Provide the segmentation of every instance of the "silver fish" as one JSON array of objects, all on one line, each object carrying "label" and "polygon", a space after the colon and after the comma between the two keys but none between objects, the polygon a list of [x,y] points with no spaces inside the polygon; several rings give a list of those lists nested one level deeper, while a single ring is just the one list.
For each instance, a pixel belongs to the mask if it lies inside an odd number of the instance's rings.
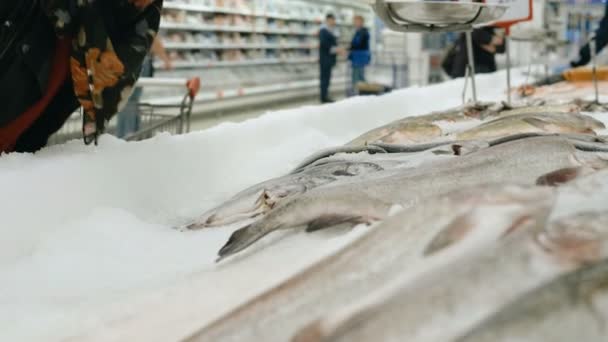
[{"label": "silver fish", "polygon": [[595,134],[595,130],[605,129],[605,124],[586,115],[575,114],[540,113],[542,114],[522,114],[503,117],[484,123],[474,128],[456,134],[456,138],[461,140],[480,139],[490,139],[512,135],[516,133],[576,133]]},{"label": "silver fish", "polygon": [[[379,327],[379,321],[390,325],[391,316],[400,321],[395,326],[380,328],[375,340],[388,340],[392,338],[421,341],[446,341],[465,332],[514,297],[516,292],[526,291],[570,270],[608,257],[608,214],[605,204],[608,199],[608,168],[585,176],[580,176],[557,190],[547,225],[537,220],[544,227],[526,231],[520,228],[517,236],[510,231],[511,238],[498,244],[488,245],[484,254],[477,254],[467,262],[450,255],[451,262],[434,269],[425,264],[427,272],[418,277],[408,276],[367,299],[338,311],[327,315],[300,332],[299,337],[309,337],[308,341],[358,340],[358,333],[369,332]],[[471,234],[464,221],[457,225],[451,225],[441,233],[428,245],[427,252],[432,256],[454,240]],[[399,310],[398,316],[393,310]]]},{"label": "silver fish", "polygon": [[[467,332],[502,307],[537,287],[589,263],[598,262],[608,257],[608,212],[600,213],[595,212],[580,214],[551,223],[544,229],[547,220],[533,222],[529,225],[532,229],[521,228],[517,231],[511,230],[495,243],[485,243],[482,250],[466,255],[449,254],[442,256],[450,260],[439,267],[429,267],[418,277],[407,277],[368,299],[338,311],[311,325],[298,334],[297,342],[337,341],[448,341]],[[427,249],[427,254],[434,255],[442,250],[445,245],[472,233],[465,221],[440,233]],[[480,340],[495,341],[489,338]]]},{"label": "silver fish", "polygon": [[568,139],[555,137],[543,137],[512,142],[489,148],[458,158],[429,163],[396,175],[374,179],[354,184],[343,184],[316,189],[283,202],[272,210],[263,219],[235,232],[219,253],[220,259],[241,251],[271,232],[276,230],[308,225],[308,230],[312,231],[346,223],[367,223],[384,219],[391,207],[396,204],[407,208],[427,197],[444,194],[459,188],[498,182],[534,184],[538,178],[547,173],[559,169],[582,166],[590,160],[578,161],[584,157]]},{"label": "silver fish", "polygon": [[359,136],[347,144],[349,146],[359,146],[377,142],[393,144],[414,143],[422,143],[440,137],[443,133],[440,127],[434,123],[442,121],[453,122],[467,121],[484,117],[496,116],[506,106],[501,103],[480,103],[478,104],[468,104],[464,106],[451,109],[441,112],[434,112],[429,114],[417,116],[413,116],[398,120],[374,129]]},{"label": "silver fish", "polygon": [[322,150],[307,158],[296,167],[290,174],[300,173],[302,170],[320,160],[337,154],[344,153],[359,153],[363,152],[374,153],[387,153],[385,150],[378,146],[372,145],[367,145],[363,146],[343,146]]},{"label": "silver fish", "polygon": [[189,225],[187,229],[198,229],[222,226],[257,217],[266,213],[274,207],[281,201],[295,195],[304,193],[314,188],[326,185],[341,179],[357,177],[364,174],[378,172],[391,167],[400,165],[396,162],[384,162],[382,167],[379,163],[350,161],[344,161],[311,167],[304,172],[275,179],[261,183],[239,193],[229,200],[218,207],[212,209],[205,213],[196,222]]},{"label": "silver fish", "polygon": [[337,308],[367,294],[390,281],[397,275],[422,261],[426,246],[447,226],[453,225],[462,217],[480,208],[496,209],[496,213],[474,222],[480,228],[486,226],[488,217],[494,224],[488,230],[488,236],[498,237],[513,228],[513,222],[525,223],[524,217],[547,216],[556,189],[542,188],[525,189],[514,186],[488,186],[459,191],[432,199],[432,205],[422,205],[402,212],[373,228],[360,238],[343,249],[303,270],[290,279],[267,291],[196,333],[187,341],[237,341],[256,340],[269,342],[286,341],[302,326],[329,310]]}]

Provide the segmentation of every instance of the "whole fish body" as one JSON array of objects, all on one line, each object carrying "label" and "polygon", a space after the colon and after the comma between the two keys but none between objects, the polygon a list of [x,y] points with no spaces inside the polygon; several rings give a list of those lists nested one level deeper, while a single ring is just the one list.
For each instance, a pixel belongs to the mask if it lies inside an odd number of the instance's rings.
[{"label": "whole fish body", "polygon": [[385,218],[392,206],[410,207],[425,198],[446,193],[465,187],[499,182],[528,184],[533,185],[540,176],[558,169],[580,166],[591,161],[586,159],[582,162],[584,152],[577,151],[572,143],[566,139],[557,137],[543,137],[516,141],[489,148],[461,157],[429,163],[403,173],[381,178],[376,178],[355,184],[344,184],[315,189],[283,202],[271,211],[261,220],[235,232],[220,252],[220,257],[225,257],[243,250],[267,234],[276,230],[308,225],[309,230],[315,230],[347,222],[358,223],[369,222]]},{"label": "whole fish body", "polygon": [[436,154],[433,149],[415,154],[400,153],[380,154],[368,154],[364,153],[332,156],[318,161],[294,173],[257,184],[237,194],[227,201],[205,213],[187,228],[196,229],[218,227],[262,217],[281,202],[316,188],[326,186],[333,183],[338,184],[362,181],[378,176],[395,174],[396,170],[414,168],[429,161],[443,159],[449,159],[454,154]]},{"label": "whole fish body", "polygon": [[435,139],[441,136],[443,132],[436,122],[460,122],[473,120],[483,117],[489,117],[497,115],[505,106],[499,103],[480,103],[476,105],[467,105],[441,112],[436,112],[424,115],[408,117],[403,119],[398,120],[374,129],[361,135],[347,144],[349,146],[357,146],[375,142],[398,144],[416,142],[420,143]]},{"label": "whole fish body", "polygon": [[268,342],[289,340],[299,328],[329,310],[337,308],[367,294],[386,283],[422,259],[425,249],[444,228],[476,208],[496,208],[496,215],[490,216],[495,224],[488,235],[499,236],[509,229],[513,222],[529,216],[546,215],[555,189],[547,188],[537,188],[530,190],[509,186],[489,186],[460,191],[434,199],[432,205],[424,205],[404,211],[372,229],[353,243],[329,257],[309,267],[287,281],[271,289],[193,335],[188,341],[232,341],[255,340]]},{"label": "whole fish body", "polygon": [[455,123],[478,120],[485,121],[493,118],[523,115],[530,115],[548,113],[556,114],[579,113],[583,104],[575,102],[561,104],[532,105],[526,104],[511,107],[501,103],[482,103],[478,105],[468,105],[445,111],[410,117],[398,120],[374,129],[361,135],[347,144],[349,146],[359,146],[377,142],[393,144],[414,143],[421,143],[431,141],[445,134],[437,124],[439,122],[448,122]]},{"label": "whole fish body", "polygon": [[603,123],[588,116],[579,114],[569,114],[545,113],[543,114],[521,114],[502,117],[482,124],[476,127],[456,134],[456,138],[461,140],[482,139],[489,139],[521,133],[574,133],[595,134],[595,130],[605,129]]},{"label": "whole fish body", "polygon": [[270,180],[253,186],[237,194],[223,204],[206,212],[194,223],[190,225],[188,229],[196,229],[221,226],[243,221],[260,216],[272,209],[279,202],[295,195],[304,193],[314,188],[323,186],[344,178],[354,178],[366,174],[379,172],[388,169],[401,166],[402,162],[393,159],[373,162],[359,161],[347,161],[330,163],[311,167],[302,172]]}]

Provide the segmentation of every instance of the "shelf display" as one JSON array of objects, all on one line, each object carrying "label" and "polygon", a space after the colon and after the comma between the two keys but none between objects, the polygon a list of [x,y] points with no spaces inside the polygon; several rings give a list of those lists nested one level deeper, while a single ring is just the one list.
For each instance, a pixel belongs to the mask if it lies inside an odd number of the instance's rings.
[{"label": "shelf display", "polygon": [[[341,44],[348,44],[354,32],[352,22],[354,15],[363,15],[368,23],[373,23],[373,13],[370,7],[361,2],[320,0],[310,1],[290,0],[165,0],[160,33],[167,51],[173,62],[173,70],[162,70],[162,63],[155,61],[156,73],[159,77],[169,77],[200,76],[206,89],[212,90],[242,87],[246,84],[267,84],[271,82],[318,80],[318,32],[327,12],[336,15]],[[343,77],[345,66],[341,65],[336,68],[336,77]],[[160,96],[165,95],[153,93],[148,96]]]}]

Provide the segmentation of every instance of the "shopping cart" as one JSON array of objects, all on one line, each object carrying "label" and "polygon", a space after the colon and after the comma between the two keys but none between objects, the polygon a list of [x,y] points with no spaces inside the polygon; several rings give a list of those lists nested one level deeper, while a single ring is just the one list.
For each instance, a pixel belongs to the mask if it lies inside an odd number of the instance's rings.
[{"label": "shopping cart", "polygon": [[[166,132],[173,134],[182,134],[190,132],[190,126],[193,104],[200,88],[200,81],[198,78],[188,79],[166,78],[140,78],[136,86],[144,88],[163,87],[173,87],[184,88],[185,94],[180,100],[175,103],[161,103],[143,102],[138,104],[138,113],[140,117],[140,128],[135,132],[123,138],[128,141],[138,141],[150,138],[159,133]],[[80,110],[70,117],[59,131],[49,139],[48,145],[61,144],[71,140],[82,138],[82,111]],[[117,129],[116,120],[112,120],[106,127],[106,133],[115,134]]]}]

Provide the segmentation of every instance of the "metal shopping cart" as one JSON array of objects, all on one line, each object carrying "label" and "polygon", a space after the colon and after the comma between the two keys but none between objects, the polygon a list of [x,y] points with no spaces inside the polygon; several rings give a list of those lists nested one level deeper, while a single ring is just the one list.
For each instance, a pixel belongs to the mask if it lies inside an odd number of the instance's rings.
[{"label": "metal shopping cart", "polygon": [[[181,134],[188,133],[190,129],[191,114],[195,98],[200,88],[200,82],[199,78],[187,79],[165,78],[141,78],[135,86],[144,88],[161,87],[174,87],[183,88],[185,93],[180,101],[161,103],[143,102],[138,104],[138,113],[140,117],[140,126],[139,130],[123,138],[128,141],[138,141],[150,138],[159,133],[166,132],[173,134]],[[49,139],[48,145],[52,145],[64,143],[71,140],[82,138],[82,112],[80,110],[71,116],[60,130]],[[106,132],[112,134],[116,133],[116,121],[114,120],[107,125]]]}]

